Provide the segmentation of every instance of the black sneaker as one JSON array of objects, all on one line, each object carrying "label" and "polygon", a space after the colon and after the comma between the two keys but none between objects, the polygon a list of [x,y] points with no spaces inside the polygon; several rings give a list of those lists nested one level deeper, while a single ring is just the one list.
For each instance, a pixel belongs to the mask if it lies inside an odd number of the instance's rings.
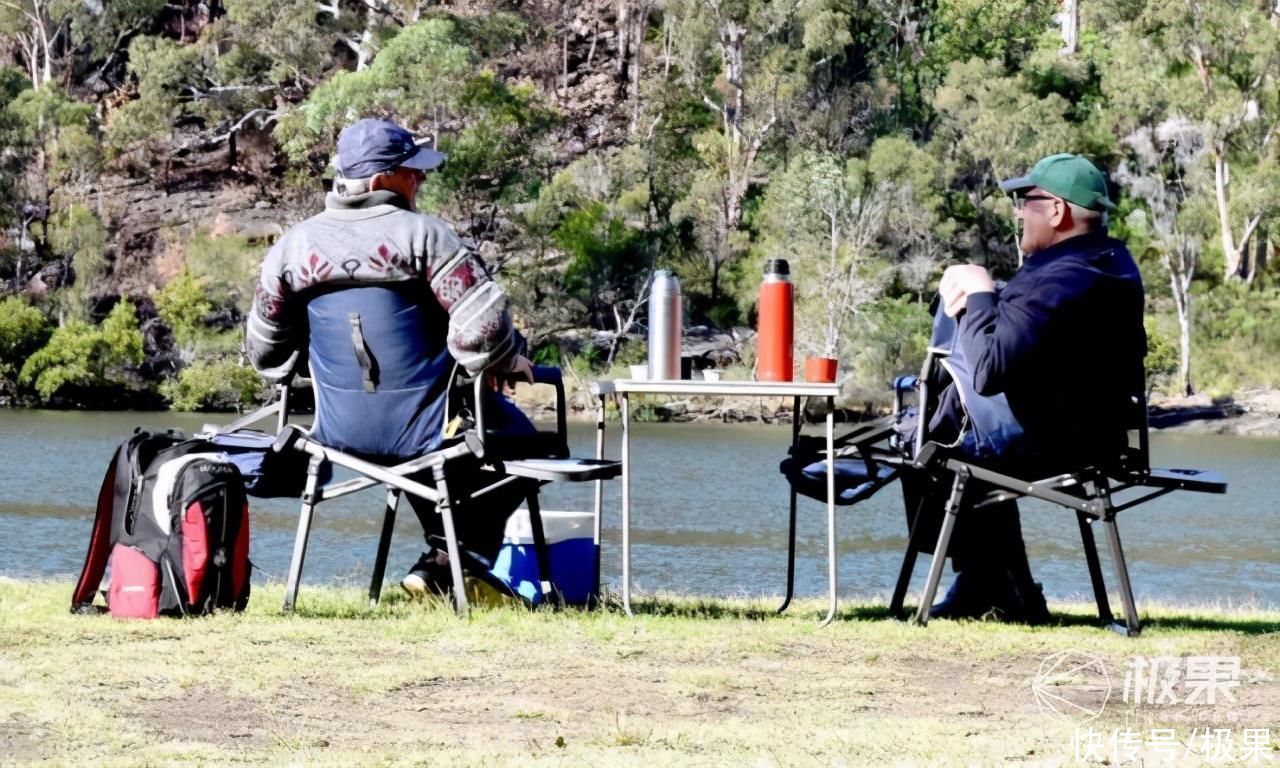
[{"label": "black sneaker", "polygon": [[981,618],[990,611],[995,602],[991,597],[988,580],[971,571],[958,571],[945,597],[930,608],[929,615],[930,619],[976,619]]},{"label": "black sneaker", "polygon": [[1045,625],[1052,622],[1052,616],[1048,609],[1043,593],[1042,585],[1037,582],[1031,582],[1023,587],[1015,584],[1013,588],[1015,598],[1015,602],[1008,616],[1008,620],[1035,626]]},{"label": "black sneaker", "polygon": [[424,552],[401,581],[400,586],[414,599],[423,599],[430,595],[446,595],[450,589],[451,579],[447,553],[434,549],[429,552]]}]

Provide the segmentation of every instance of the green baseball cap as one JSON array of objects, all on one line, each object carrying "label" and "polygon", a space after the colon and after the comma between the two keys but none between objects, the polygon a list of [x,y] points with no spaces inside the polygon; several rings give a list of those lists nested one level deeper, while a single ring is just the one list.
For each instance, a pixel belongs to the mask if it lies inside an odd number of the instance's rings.
[{"label": "green baseball cap", "polygon": [[1000,188],[1008,193],[1035,187],[1039,187],[1056,196],[1087,209],[1098,210],[1114,210],[1116,206],[1108,197],[1107,186],[1104,176],[1092,162],[1082,156],[1068,153],[1063,153],[1048,156],[1038,161],[1027,175],[1000,181]]}]

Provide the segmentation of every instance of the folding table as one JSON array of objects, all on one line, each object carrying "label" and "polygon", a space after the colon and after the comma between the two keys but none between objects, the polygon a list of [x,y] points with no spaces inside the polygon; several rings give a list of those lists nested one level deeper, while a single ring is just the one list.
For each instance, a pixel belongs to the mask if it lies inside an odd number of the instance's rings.
[{"label": "folding table", "polygon": [[[598,398],[597,421],[597,458],[603,458],[605,398],[611,395],[618,397],[622,426],[621,446],[622,588],[623,608],[628,615],[632,615],[631,603],[630,536],[631,514],[630,492],[631,474],[630,424],[629,411],[631,395],[681,395],[693,397],[790,397],[793,403],[792,444],[797,444],[800,434],[802,397],[826,398],[825,434],[828,457],[834,452],[834,401],[839,392],[838,385],[831,383],[665,380],[605,380],[592,383],[591,392]],[[827,624],[834,618],[837,608],[837,572],[834,462],[828,462],[827,483],[827,552],[829,610],[821,624]],[[789,539],[787,598],[778,610],[786,609],[794,585],[795,521],[797,505],[797,492],[792,488],[790,492],[791,533]]]}]

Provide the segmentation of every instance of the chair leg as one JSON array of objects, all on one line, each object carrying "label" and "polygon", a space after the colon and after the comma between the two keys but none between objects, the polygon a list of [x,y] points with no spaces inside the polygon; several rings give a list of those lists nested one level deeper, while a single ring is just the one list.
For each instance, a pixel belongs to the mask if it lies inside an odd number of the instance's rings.
[{"label": "chair leg", "polygon": [[914,623],[923,626],[927,625],[930,610],[932,606],[945,564],[950,541],[963,500],[965,487],[969,474],[967,468],[956,469],[951,496],[948,501],[939,536],[932,558],[924,592],[921,597]]},{"label": "chair leg", "polygon": [[469,609],[462,572],[461,559],[452,510],[452,500],[447,487],[443,465],[437,465],[434,470],[435,484],[438,496],[436,510],[441,515],[450,567],[452,581],[455,610],[460,618],[466,618],[469,614]]},{"label": "chair leg", "polygon": [[[797,517],[797,493],[793,485],[790,492],[787,582],[784,600],[776,610],[779,614],[785,611],[791,602],[794,590],[796,529]],[[792,437],[793,457],[795,447],[798,442],[802,423],[802,413],[800,405],[800,398],[793,398],[792,427]]]},{"label": "chair leg", "polygon": [[797,514],[797,493],[793,487],[790,492],[790,504],[786,590],[784,599],[775,612],[781,614],[788,608],[794,593],[796,532]]},{"label": "chair leg", "polygon": [[382,528],[375,558],[369,591],[368,602],[370,607],[377,607],[385,574],[390,545],[396,518],[398,504],[400,497],[400,491],[389,486]]},{"label": "chair leg", "polygon": [[1114,514],[1110,514],[1103,520],[1107,528],[1110,549],[1117,577],[1126,619],[1126,628],[1128,636],[1137,636],[1140,632],[1140,624],[1126,563],[1124,557],[1117,525]]},{"label": "chair leg", "polygon": [[540,510],[537,485],[535,483],[527,497],[530,525],[539,572],[539,586],[544,599],[555,607],[563,607],[563,601],[559,590],[556,586],[552,569],[550,555]]},{"label": "chair leg", "polygon": [[294,610],[315,505],[321,459],[313,456],[308,464],[307,477],[302,498],[303,503],[299,518],[293,551],[286,583],[282,612],[289,613]]},{"label": "chair leg", "polygon": [[1100,619],[1104,624],[1110,624],[1114,619],[1110,608],[1104,579],[1100,564],[1095,540],[1089,516],[1082,512],[1076,512],[1092,587],[1097,605]]},{"label": "chair leg", "polygon": [[924,498],[923,494],[917,502],[910,529],[908,542],[901,569],[889,607],[890,614],[898,618],[905,618],[904,604],[905,598],[918,555],[918,540],[920,528],[919,522],[924,503]]}]

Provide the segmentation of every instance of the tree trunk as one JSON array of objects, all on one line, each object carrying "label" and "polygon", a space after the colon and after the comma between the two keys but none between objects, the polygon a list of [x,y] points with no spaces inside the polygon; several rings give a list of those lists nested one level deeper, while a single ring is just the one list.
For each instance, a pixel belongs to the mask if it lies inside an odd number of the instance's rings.
[{"label": "tree trunk", "polygon": [[1235,244],[1230,215],[1230,207],[1228,190],[1230,181],[1229,176],[1230,170],[1225,155],[1225,146],[1216,146],[1213,152],[1215,167],[1215,196],[1218,212],[1221,241],[1225,264],[1225,279],[1229,281],[1240,276],[1242,254]]},{"label": "tree trunk", "polygon": [[[52,42],[48,34],[46,22],[42,21],[37,21],[44,56],[43,67],[43,75],[45,84],[52,81]],[[41,8],[39,3],[35,5],[37,18],[41,15]]]},{"label": "tree trunk", "polygon": [[1179,349],[1179,390],[1185,395],[1195,394],[1191,379],[1191,297],[1189,291],[1192,276],[1194,272],[1195,256],[1189,250],[1192,246],[1186,242],[1174,247],[1173,253],[1165,253],[1162,260],[1170,277],[1171,290],[1175,303],[1180,332]]},{"label": "tree trunk", "polygon": [[1078,40],[1080,16],[1079,6],[1080,0],[1063,0],[1061,10],[1058,15],[1063,43],[1063,48],[1059,50],[1060,55],[1068,56],[1078,52]]},{"label": "tree trunk", "polygon": [[637,129],[641,105],[639,84],[643,61],[643,46],[650,8],[649,0],[640,0],[634,12],[628,32],[632,38],[631,45],[631,58],[628,64],[627,82],[628,96],[632,101],[628,135],[634,135]]},{"label": "tree trunk", "polygon": [[1184,395],[1194,395],[1194,390],[1191,379],[1190,362],[1191,355],[1190,350],[1190,333],[1189,296],[1185,296],[1183,301],[1177,303],[1180,334],[1179,388]]},{"label": "tree trunk", "polygon": [[629,0],[619,0],[617,15],[616,36],[618,48],[617,74],[620,77],[626,74],[629,54],[629,46],[631,41],[629,31],[631,9]]}]

